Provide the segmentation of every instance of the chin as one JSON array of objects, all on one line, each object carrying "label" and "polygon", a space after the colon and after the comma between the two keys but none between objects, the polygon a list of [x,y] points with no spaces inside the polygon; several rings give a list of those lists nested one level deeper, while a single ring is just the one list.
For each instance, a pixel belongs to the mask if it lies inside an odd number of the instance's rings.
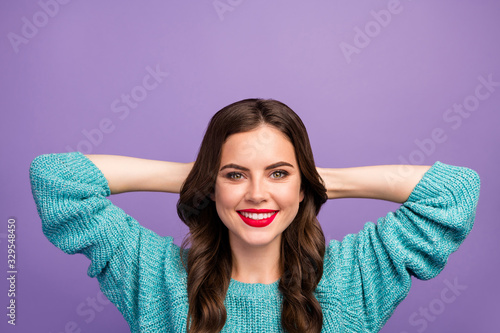
[{"label": "chin", "polygon": [[255,234],[257,235],[252,235],[249,237],[245,237],[244,242],[245,240],[246,245],[259,247],[266,246],[277,240],[277,237],[272,237],[271,235],[265,234],[266,235],[259,234],[261,235]]}]

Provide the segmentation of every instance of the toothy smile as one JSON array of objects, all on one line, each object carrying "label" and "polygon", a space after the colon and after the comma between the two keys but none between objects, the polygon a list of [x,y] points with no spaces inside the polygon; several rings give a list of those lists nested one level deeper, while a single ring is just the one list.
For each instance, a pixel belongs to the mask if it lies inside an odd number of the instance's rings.
[{"label": "toothy smile", "polygon": [[260,214],[254,213],[250,213],[242,211],[240,211],[240,214],[248,218],[250,218],[254,220],[259,220],[266,219],[270,217],[276,213],[277,212],[269,213],[258,213]]}]

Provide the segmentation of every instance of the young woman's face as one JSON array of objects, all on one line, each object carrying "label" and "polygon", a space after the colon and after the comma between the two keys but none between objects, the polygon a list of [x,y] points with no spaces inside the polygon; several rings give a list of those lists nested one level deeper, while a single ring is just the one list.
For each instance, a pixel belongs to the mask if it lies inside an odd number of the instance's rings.
[{"label": "young woman's face", "polygon": [[[223,145],[220,165],[215,187],[215,193],[210,197],[215,201],[218,214],[224,224],[228,227],[231,246],[266,246],[276,242],[280,242],[282,233],[290,224],[298,212],[299,204],[304,198],[304,192],[300,190],[301,178],[293,146],[286,136],[276,129],[267,124],[249,132],[239,133],[230,136]],[[263,216],[243,216],[241,212],[249,209],[278,211],[268,219]]]}]

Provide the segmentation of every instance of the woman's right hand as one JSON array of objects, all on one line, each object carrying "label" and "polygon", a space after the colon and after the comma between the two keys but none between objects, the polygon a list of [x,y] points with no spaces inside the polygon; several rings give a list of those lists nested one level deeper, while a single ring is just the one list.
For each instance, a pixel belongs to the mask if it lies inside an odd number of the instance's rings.
[{"label": "woman's right hand", "polygon": [[153,191],[160,192],[179,193],[182,185],[193,166],[195,162],[186,163],[163,161],[116,155],[89,154],[85,156],[99,168],[107,180],[112,194],[136,191]]}]

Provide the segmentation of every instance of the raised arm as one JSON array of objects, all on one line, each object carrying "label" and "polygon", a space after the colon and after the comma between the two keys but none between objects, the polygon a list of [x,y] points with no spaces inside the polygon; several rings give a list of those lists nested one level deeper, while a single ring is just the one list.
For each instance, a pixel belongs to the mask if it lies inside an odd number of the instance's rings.
[{"label": "raised arm", "polygon": [[376,166],[369,166],[345,168],[321,168],[317,167],[318,172],[325,182],[327,193],[329,199],[348,198],[369,198],[378,199],[402,203],[406,201],[414,188],[431,166],[407,165],[378,165]]},{"label": "raised arm", "polygon": [[113,155],[90,154],[92,155],[84,155],[91,160],[101,171],[107,180],[112,194],[135,191],[153,191],[162,192],[179,193],[182,185],[193,166],[194,162],[188,163],[184,163],[145,159],[133,157]]},{"label": "raised arm", "polygon": [[[163,282],[175,284],[182,278],[183,267],[176,258],[180,255],[178,246],[173,243],[173,238],[169,236],[161,236],[139,224],[135,219],[107,198],[110,194],[128,191],[165,191],[177,192],[184,181],[183,175],[188,173],[178,164],[169,162],[151,161],[119,156],[91,155],[87,157],[80,152],[69,152],[38,155],[30,164],[29,173],[33,197],[41,220],[42,230],[49,241],[67,254],[83,254],[91,261],[87,271],[89,277],[98,279],[101,290],[111,302],[113,302],[124,316],[133,332],[143,331],[138,326],[148,324],[150,308],[170,308],[170,300],[164,297],[164,287],[144,288],[145,283],[139,279],[140,274],[148,276],[164,272],[166,267],[181,274],[170,274]],[[137,321],[138,317],[145,318],[144,323]]]},{"label": "raised arm", "polygon": [[451,253],[456,251],[471,231],[474,223],[480,188],[480,179],[477,172],[469,168],[450,165],[437,161],[430,167],[424,166],[384,166],[349,168],[342,170],[328,170],[322,173],[330,195],[335,198],[348,197],[362,197],[389,200],[402,203],[398,209],[377,219],[377,223],[366,222],[362,230],[355,234],[346,235],[342,241],[331,240],[326,253],[323,278],[324,292],[334,294],[329,298],[346,300],[342,309],[335,312],[341,312],[348,322],[357,317],[359,326],[356,331],[373,333],[379,331],[402,300],[408,295],[412,282],[412,277],[422,280],[428,280],[438,275],[444,268]]}]

